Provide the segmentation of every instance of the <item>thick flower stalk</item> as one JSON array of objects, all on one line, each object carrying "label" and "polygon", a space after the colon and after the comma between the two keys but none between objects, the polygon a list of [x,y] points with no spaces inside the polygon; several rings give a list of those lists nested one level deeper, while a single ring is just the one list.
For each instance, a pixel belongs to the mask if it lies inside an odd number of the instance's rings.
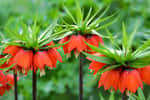
[{"label": "thick flower stalk", "polygon": [[112,47],[108,47],[104,45],[100,45],[100,47],[98,48],[88,43],[86,43],[87,45],[97,52],[98,53],[92,54],[92,55],[85,52],[82,53],[89,57],[87,59],[91,61],[89,68],[89,69],[93,71],[93,74],[99,76],[100,74],[100,79],[98,85],[99,88],[103,86],[105,90],[116,90],[114,91],[120,90],[121,93],[128,95],[128,93],[136,93],[136,92],[138,88],[142,88],[143,90],[143,82],[149,85],[150,83],[150,79],[148,78],[150,75],[150,54],[149,50],[150,44],[150,40],[145,41],[141,46],[136,49],[132,50],[132,45],[135,33],[136,33],[136,29],[132,32],[130,36],[128,38],[126,31],[124,23],[123,26],[123,30],[122,45],[121,43],[122,48],[119,46],[110,32],[107,30],[108,35],[110,36],[110,40],[112,44]]}]

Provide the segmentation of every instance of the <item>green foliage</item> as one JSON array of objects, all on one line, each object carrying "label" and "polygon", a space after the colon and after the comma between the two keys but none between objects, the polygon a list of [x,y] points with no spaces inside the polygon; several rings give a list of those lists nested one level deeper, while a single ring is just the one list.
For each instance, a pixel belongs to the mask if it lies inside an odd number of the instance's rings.
[{"label": "green foliage", "polygon": [[[89,57],[93,59],[94,60],[104,63],[112,65],[118,65],[126,67],[140,68],[143,67],[150,65],[150,55],[149,57],[150,43],[148,39],[143,45],[134,50],[132,48],[132,44],[136,28],[128,37],[128,33],[127,35],[125,24],[123,22],[122,27],[122,45],[121,43],[122,48],[121,49],[119,49],[115,47],[119,47],[118,43],[114,43],[114,39],[112,35],[109,34],[111,34],[107,29],[108,34],[110,37],[109,39],[112,43],[112,48],[104,46],[106,45],[100,45],[100,47],[99,48],[91,45],[87,43],[86,44],[95,51],[99,53],[100,54],[104,55],[104,57],[100,56],[95,56],[90,54],[82,53]],[[113,69],[117,67],[112,67]]]},{"label": "green foliage", "polygon": [[[97,23],[101,23],[97,29],[101,36],[105,38],[104,41],[110,48],[113,46],[108,44],[108,36],[110,40],[111,38],[111,42],[118,51],[121,47],[120,45],[122,41],[120,37],[121,35],[121,25],[124,20],[128,29],[127,31],[134,30],[134,25],[137,20],[141,22],[136,34],[135,38],[130,39],[132,43],[132,49],[138,50],[134,52],[135,57],[141,58],[150,59],[147,58],[150,53],[145,50],[145,46],[149,45],[148,41],[146,42],[150,37],[150,25],[149,16],[150,18],[149,10],[150,4],[149,0],[90,0],[80,0],[80,4],[81,8],[86,8],[82,10],[82,14],[84,11],[84,19],[82,26],[83,32],[85,28],[84,23],[88,21],[89,25],[94,16],[96,21],[89,27],[94,27]],[[5,25],[12,19],[23,19],[23,22],[30,26],[33,22],[32,18],[33,19],[37,18],[37,24],[44,32],[48,31],[50,27],[49,24],[52,24],[53,20],[60,18],[61,13],[64,17],[69,15],[70,17],[65,18],[65,22],[66,21],[72,24],[72,19],[70,15],[66,11],[64,14],[64,4],[71,14],[73,10],[80,14],[77,16],[71,15],[74,17],[78,17],[78,24],[83,16],[82,17],[79,7],[77,10],[76,7],[75,0],[0,0],[0,51],[3,51],[2,43],[4,39],[3,35],[4,36],[9,34],[3,30]],[[77,63],[78,65],[78,59],[71,58],[68,60],[64,58],[66,57],[63,53],[62,49],[60,49],[61,54],[63,57],[64,64],[57,64],[57,68],[51,71],[47,70],[46,76],[42,77],[38,77],[38,99],[41,100],[72,100],[73,98],[76,100],[78,99],[78,68]],[[115,98],[115,100],[120,100],[121,94],[117,92],[118,93],[113,93],[105,92],[103,88],[97,89],[97,84],[95,79],[93,83],[93,78],[92,73],[89,72],[88,67],[88,63],[89,62],[85,61],[84,72],[84,94],[85,100],[109,100],[109,98]],[[20,79],[18,83],[19,85],[19,100],[31,100],[32,87],[31,78],[31,71],[30,74],[26,76],[19,75]],[[119,10],[119,18],[116,23],[110,26],[108,32],[101,30],[113,23],[106,24],[101,22],[105,21],[109,19],[110,20],[115,17],[116,17],[116,13],[111,13]],[[13,96],[13,90],[9,92],[7,92],[4,97],[0,97],[1,100],[12,100]],[[106,14],[111,16],[104,17],[105,15],[97,20],[99,13],[104,11],[103,7],[110,7]],[[148,86],[145,86],[144,91],[145,99],[150,100],[150,90]],[[58,33],[67,33],[66,35],[72,34],[72,32],[65,30],[61,32],[58,27]],[[108,50],[104,51],[105,47],[101,46],[102,48],[98,51],[103,51],[104,54],[108,53]],[[63,21],[70,30],[72,30],[72,26],[67,26],[68,24]],[[116,56],[115,58],[118,62],[121,56]],[[132,96],[132,98],[138,98],[136,96]],[[64,37],[63,35],[59,35],[59,37]],[[113,53],[111,53],[110,56],[113,57]],[[101,28],[101,24],[105,26]],[[140,50],[136,48],[140,46]],[[101,11],[97,10],[99,7]],[[145,52],[138,52],[142,50]],[[94,12],[98,12],[95,15]],[[17,23],[13,23],[14,26]],[[93,84],[88,85],[87,84],[91,83]],[[96,32],[91,31],[95,34]],[[113,33],[108,33],[111,31]],[[143,46],[143,41],[145,41]],[[136,68],[136,66],[138,65],[134,64]],[[125,46],[127,45],[125,42]],[[98,96],[100,93],[100,97]],[[135,100],[137,99],[130,99]],[[109,21],[114,22],[115,21]],[[117,46],[116,44],[117,41]]]},{"label": "green foliage", "polygon": [[[103,10],[101,7],[101,9],[97,8],[99,10],[94,11],[94,8],[92,6],[88,9],[87,13],[87,15],[83,9],[82,10],[78,2],[75,3],[76,5],[75,9],[72,9],[72,11],[66,7],[64,7],[65,12],[66,10],[67,16],[62,17],[60,23],[62,25],[58,25],[61,27],[68,30],[68,32],[71,32],[72,30],[72,34],[84,34],[82,35],[87,34],[95,34],[99,32],[96,32],[107,27],[111,25],[115,22],[118,17],[116,19],[114,18],[117,14],[115,13],[111,15],[104,17],[104,16],[108,10],[109,9],[109,5],[106,9]],[[71,20],[68,20],[69,19]]]},{"label": "green foliage", "polygon": [[139,95],[138,99],[141,100],[146,100],[146,99],[143,92],[141,88],[139,88],[137,92],[138,92],[138,97]]}]

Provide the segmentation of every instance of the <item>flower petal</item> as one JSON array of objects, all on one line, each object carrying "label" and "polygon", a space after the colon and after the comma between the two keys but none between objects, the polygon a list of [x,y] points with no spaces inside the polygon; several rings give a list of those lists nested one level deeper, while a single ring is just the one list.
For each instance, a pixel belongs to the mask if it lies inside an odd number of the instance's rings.
[{"label": "flower petal", "polygon": [[14,56],[21,48],[17,46],[9,46],[5,48],[3,52],[4,53],[11,54],[9,55]]},{"label": "flower petal", "polygon": [[2,86],[6,86],[7,82],[7,80],[5,76],[1,70],[0,72],[0,83]]},{"label": "flower petal", "polygon": [[[70,52],[68,50],[68,45],[70,43],[68,43],[64,45],[63,44],[63,49],[65,54]],[[69,39],[69,37],[65,37],[58,42],[60,43],[64,43],[68,41]]]},{"label": "flower petal", "polygon": [[25,50],[21,49],[13,58],[12,60],[14,64],[16,64],[24,69],[30,69],[31,65],[32,65],[33,53],[33,52],[29,50]]},{"label": "flower petal", "polygon": [[150,85],[150,66],[146,66],[148,67],[140,68],[138,70],[142,79],[146,84]]},{"label": "flower petal", "polygon": [[85,41],[85,38],[83,36],[79,35],[76,37],[76,43],[77,41],[76,45],[76,49],[80,52],[81,52],[87,48],[87,46],[84,41]]},{"label": "flower petal", "polygon": [[62,62],[62,58],[58,51],[54,48],[52,48],[48,50],[49,55],[53,55],[55,58],[61,62]]},{"label": "flower petal", "polygon": [[5,92],[5,88],[4,87],[0,87],[0,96],[3,96]]},{"label": "flower petal", "polygon": [[90,70],[94,70],[94,76],[105,64],[106,66],[106,64],[95,61],[92,61],[89,67]]},{"label": "flower petal", "polygon": [[139,87],[143,88],[143,85],[139,74],[137,70],[133,69],[135,70],[125,70],[122,74],[120,79],[121,79],[119,87],[121,92],[123,93],[126,89],[134,93],[136,92],[136,91]]},{"label": "flower petal", "polygon": [[76,49],[78,44],[77,40],[77,36],[76,35],[72,35],[70,38],[70,42],[68,44],[68,52],[70,52],[74,49]]},{"label": "flower petal", "polygon": [[114,69],[116,70],[111,70],[103,73],[99,81],[99,86],[97,87],[102,87],[100,86],[104,85],[104,89],[106,90],[112,87],[114,89],[117,91],[118,87],[118,83],[120,78],[120,69]]},{"label": "flower petal", "polygon": [[54,66],[53,65],[51,59],[50,59],[48,54],[47,51],[40,51],[36,52],[36,54],[34,56],[34,60],[33,64],[34,62],[34,67],[39,68],[41,69],[39,70],[43,70],[45,66],[46,65],[50,67]]}]

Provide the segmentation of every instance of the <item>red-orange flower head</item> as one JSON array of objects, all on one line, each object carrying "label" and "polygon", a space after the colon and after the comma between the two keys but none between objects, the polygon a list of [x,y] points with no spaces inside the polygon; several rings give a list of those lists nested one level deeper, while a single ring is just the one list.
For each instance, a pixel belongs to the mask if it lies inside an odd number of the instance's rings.
[{"label": "red-orange flower head", "polygon": [[105,90],[110,89],[114,89],[115,91],[119,90],[122,92],[120,93],[129,92],[136,93],[137,89],[139,88],[143,88],[143,83],[141,82],[145,82],[146,84],[150,84],[150,77],[149,79],[150,73],[150,60],[148,55],[149,53],[149,45],[150,41],[144,41],[144,44],[137,48],[133,49],[132,44],[133,46],[133,39],[134,35],[133,34],[131,35],[127,34],[126,28],[124,23],[123,22],[122,27],[123,33],[121,41],[122,43],[121,45],[115,41],[108,29],[110,39],[108,39],[112,42],[111,44],[111,48],[110,46],[100,45],[100,47],[98,48],[94,46],[90,45],[87,45],[99,53],[99,55],[89,54],[83,52],[83,54],[91,58],[90,61],[92,61],[89,67],[90,70],[94,71],[94,75],[97,73],[102,76],[100,78],[98,87],[104,86],[104,88]]},{"label": "red-orange flower head", "polygon": [[150,65],[148,66],[143,68],[139,68],[138,70],[143,81],[144,82],[149,85],[150,85],[150,77],[149,79],[150,75]]},{"label": "red-orange flower head", "polygon": [[85,51],[89,53],[93,53],[94,51],[93,52],[91,48],[87,46],[85,42],[86,42],[97,47],[99,46],[99,43],[103,44],[103,41],[101,37],[95,34],[82,35],[78,34],[79,35],[74,35],[68,36],[60,40],[60,43],[64,43],[68,41],[69,41],[68,43],[63,46],[64,53],[66,54],[70,54],[71,51],[74,51],[75,55],[78,56],[80,52]]},{"label": "red-orange flower head", "polygon": [[[39,50],[35,51],[31,49],[24,49],[23,47],[15,46],[8,46],[3,52],[3,53],[10,54],[11,56],[11,57],[8,62],[8,65],[10,65],[14,64],[14,67],[11,69],[20,70],[24,73],[27,73],[31,68],[32,70],[34,66],[34,71],[35,71],[39,68],[41,72],[45,72],[44,71],[45,66],[47,66],[51,68],[56,67],[56,63],[58,59],[61,63],[62,61],[62,59],[59,53],[56,49],[57,48],[51,48],[44,50]],[[49,46],[55,44],[52,42],[47,45]]]},{"label": "red-orange flower head", "polygon": [[0,73],[0,96],[3,96],[6,90],[7,91],[8,91],[13,87],[14,83],[14,79],[13,75],[7,74],[8,75],[4,75],[4,74],[1,70]]},{"label": "red-orange flower head", "polygon": [[[79,11],[74,10],[70,12],[71,11],[67,8],[65,8],[66,13],[67,17],[71,19],[68,23],[68,21],[66,21],[66,16],[62,17],[63,20],[60,26],[59,24],[58,27],[60,27],[65,30],[62,31],[61,29],[60,34],[61,32],[64,33],[64,32],[66,33],[62,36],[67,36],[60,40],[60,43],[63,43],[67,41],[69,42],[63,46],[64,52],[65,54],[70,55],[70,52],[73,51],[74,51],[76,58],[80,53],[80,52],[84,51],[89,53],[93,53],[94,51],[88,45],[87,47],[86,41],[88,44],[95,45],[93,46],[98,47],[100,42],[102,45],[103,43],[103,41],[98,32],[99,31],[105,27],[106,23],[109,25],[111,25],[112,24],[108,24],[109,20],[113,18],[115,14],[110,16],[107,20],[107,16],[106,19],[104,16],[96,12],[100,12],[99,11],[98,9],[95,13],[95,11],[91,9],[90,8],[88,14],[85,14],[81,7],[77,6],[77,8]],[[105,22],[105,25],[104,23],[102,22]],[[79,17],[74,17],[77,16]],[[106,8],[105,10],[107,10]],[[104,24],[104,26],[102,25]],[[94,13],[91,13],[92,12]],[[103,19],[105,20],[102,20]]]},{"label": "red-orange flower head", "polygon": [[[103,73],[102,74],[100,78],[98,87],[104,86],[105,91],[106,90],[110,89],[114,89],[116,92],[118,89],[122,92],[120,93],[124,93],[125,91],[129,91],[133,93],[135,93],[139,87],[142,88],[143,88],[142,79],[145,83],[150,84],[150,78],[149,80],[150,72],[150,66],[138,69],[134,68],[127,67],[121,66],[120,67],[107,71]],[[99,69],[100,71],[102,67],[103,68],[106,64],[99,62],[93,60],[88,58],[91,62],[91,63],[89,67],[89,69],[94,71],[94,75],[98,73]],[[103,56],[99,54],[98,56]]]}]

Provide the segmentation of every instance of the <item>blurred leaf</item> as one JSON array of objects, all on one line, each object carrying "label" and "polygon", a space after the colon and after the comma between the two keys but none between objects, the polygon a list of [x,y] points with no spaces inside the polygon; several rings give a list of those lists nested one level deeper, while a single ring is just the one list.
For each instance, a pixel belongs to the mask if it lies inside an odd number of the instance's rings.
[{"label": "blurred leaf", "polygon": [[96,61],[108,64],[110,64],[114,61],[106,57],[102,56],[97,56],[89,54],[85,52],[82,52],[84,55]]},{"label": "blurred leaf", "polygon": [[137,91],[139,99],[137,100],[146,100],[145,96],[144,95],[143,90],[140,88],[139,87]]},{"label": "blurred leaf", "polygon": [[113,91],[112,90],[109,98],[109,100],[115,100],[115,95],[114,97],[115,92]]}]

